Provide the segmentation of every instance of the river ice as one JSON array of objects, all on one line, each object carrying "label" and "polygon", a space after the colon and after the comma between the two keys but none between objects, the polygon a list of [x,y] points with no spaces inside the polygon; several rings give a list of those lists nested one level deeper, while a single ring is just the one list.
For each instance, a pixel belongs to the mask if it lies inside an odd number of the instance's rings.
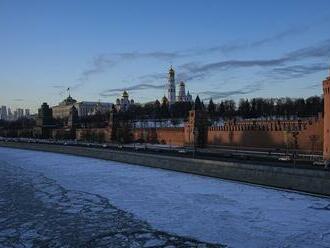
[{"label": "river ice", "polygon": [[[63,213],[72,214],[80,213],[81,209],[90,201],[93,206],[88,207],[92,213],[98,211],[102,204],[110,204],[110,210],[120,211],[132,226],[139,225],[148,230],[139,234],[144,235],[151,235],[153,238],[145,239],[143,245],[157,246],[165,246],[171,235],[184,246],[222,244],[232,247],[330,247],[330,199],[245,184],[188,174],[121,163],[67,155],[4,148],[0,148],[0,163],[1,169],[24,178],[19,180],[19,185],[30,184],[26,178],[34,179],[33,185],[38,185],[46,191],[47,187],[40,184],[40,180],[53,182],[57,187],[50,187],[50,193],[34,192],[34,196],[43,203],[43,207],[61,202]],[[66,196],[67,201],[61,200],[56,192],[60,188],[68,192]],[[105,212],[96,218],[104,218],[105,222],[111,222],[111,218]],[[9,235],[14,235],[16,230],[8,228],[4,231]],[[86,220],[83,225],[93,225]],[[197,240],[208,243],[199,245]],[[35,235],[33,231],[29,229],[31,237]],[[133,240],[137,238],[138,233],[134,233]],[[105,228],[114,228],[104,223]],[[9,168],[17,168],[15,173]],[[0,197],[0,207],[3,200]],[[37,180],[38,176],[44,179]],[[0,228],[2,222],[0,215]],[[65,218],[60,220],[65,222]]]}]

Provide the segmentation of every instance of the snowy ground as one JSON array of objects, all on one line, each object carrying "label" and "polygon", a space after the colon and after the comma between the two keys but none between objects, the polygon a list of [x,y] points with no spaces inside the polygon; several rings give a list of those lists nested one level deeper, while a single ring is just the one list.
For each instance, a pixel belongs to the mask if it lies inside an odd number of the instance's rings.
[{"label": "snowy ground", "polygon": [[[182,247],[188,247],[201,244],[197,241],[220,244],[224,244],[230,247],[330,247],[330,199],[321,198],[305,195],[187,174],[108,161],[49,153],[0,148],[0,247],[12,235],[12,240],[20,234],[20,242],[31,244],[31,238],[38,237],[39,242],[47,242],[55,235],[59,244],[86,242],[92,247],[111,244],[136,245],[172,245]],[[11,221],[19,224],[19,228],[11,227]],[[72,238],[72,231],[76,236]]]}]

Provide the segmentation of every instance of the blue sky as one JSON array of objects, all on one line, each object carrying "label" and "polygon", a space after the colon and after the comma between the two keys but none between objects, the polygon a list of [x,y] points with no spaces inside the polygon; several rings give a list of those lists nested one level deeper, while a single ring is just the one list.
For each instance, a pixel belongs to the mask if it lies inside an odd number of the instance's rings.
[{"label": "blue sky", "polygon": [[30,107],[35,111],[44,100],[53,105],[64,99],[66,87],[72,87],[72,94],[77,100],[114,101],[123,89],[128,89],[131,97],[140,103],[163,97],[167,71],[172,63],[176,71],[178,80],[185,80],[187,88],[196,96],[197,92],[205,101],[211,97],[215,100],[260,97],[305,97],[321,94],[321,81],[327,76],[330,63],[330,0],[282,0],[274,1],[252,0],[227,0],[135,1],[91,1],[76,0],[30,1],[0,0],[0,105],[8,105],[14,107]]}]

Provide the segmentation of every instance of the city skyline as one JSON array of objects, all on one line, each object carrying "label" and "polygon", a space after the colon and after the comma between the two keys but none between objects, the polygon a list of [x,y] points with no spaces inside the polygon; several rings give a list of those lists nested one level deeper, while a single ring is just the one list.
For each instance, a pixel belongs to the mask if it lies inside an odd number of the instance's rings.
[{"label": "city skyline", "polygon": [[28,118],[32,118],[31,113],[29,108],[25,108],[25,109],[19,107],[15,109],[5,105],[1,105],[0,108],[0,120],[13,121],[17,120],[23,117]]},{"label": "city skyline", "polygon": [[0,42],[0,51],[2,55],[0,59],[0,105],[29,108],[35,113],[41,102],[47,101],[52,106],[65,99],[67,87],[72,88],[72,95],[79,100],[115,102],[124,89],[138,102],[147,102],[166,95],[167,71],[172,64],[177,74],[177,85],[182,79],[195,97],[197,93],[204,99],[213,98],[216,102],[227,98],[237,100],[241,98],[264,97],[306,97],[314,95],[321,95],[320,81],[327,76],[330,63],[330,37],[327,26],[330,22],[330,2],[323,0],[311,1],[290,1],[290,3],[279,2],[271,4],[255,0],[248,3],[241,1],[184,1],[180,2],[168,1],[155,4],[148,1],[112,3],[100,0],[97,4],[87,1],[76,3],[63,1],[31,1],[27,2],[0,1],[0,34],[3,38]]}]

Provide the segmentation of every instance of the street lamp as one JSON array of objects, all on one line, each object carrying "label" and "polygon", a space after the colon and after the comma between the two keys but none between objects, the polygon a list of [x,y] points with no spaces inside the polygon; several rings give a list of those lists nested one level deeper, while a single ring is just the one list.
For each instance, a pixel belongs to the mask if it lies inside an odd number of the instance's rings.
[{"label": "street lamp", "polygon": [[193,133],[193,157],[194,159],[196,154],[197,148],[196,144],[197,140],[196,140],[198,136],[198,129],[195,127],[194,126]]}]

